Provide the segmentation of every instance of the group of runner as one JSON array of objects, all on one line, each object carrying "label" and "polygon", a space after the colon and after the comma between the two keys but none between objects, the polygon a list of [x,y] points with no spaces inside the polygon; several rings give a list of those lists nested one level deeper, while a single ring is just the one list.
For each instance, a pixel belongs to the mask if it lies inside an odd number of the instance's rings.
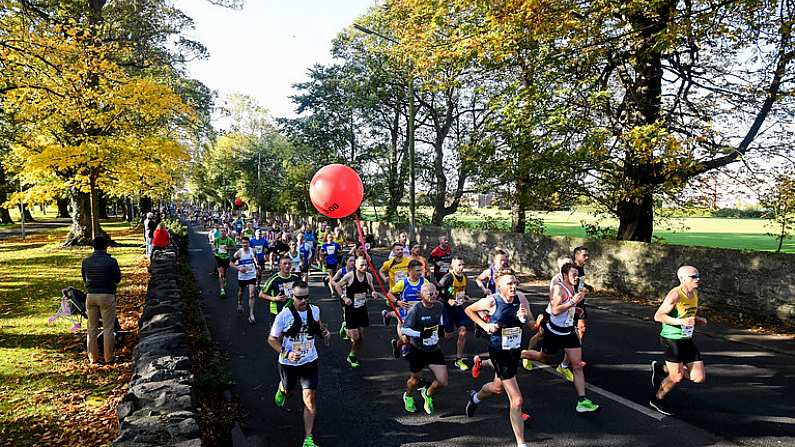
[{"label": "group of runner", "polygon": [[[484,367],[494,368],[494,378],[469,394],[464,413],[471,418],[483,400],[505,393],[508,397],[510,421],[518,447],[524,446],[524,422],[530,417],[522,410],[523,398],[516,376],[520,366],[532,371],[534,362],[552,363],[561,352],[564,358],[555,369],[573,385],[577,396],[575,411],[582,414],[597,411],[599,406],[587,398],[582,347],[588,315],[584,300],[592,289],[585,281],[585,267],[590,258],[588,248],[576,247],[571,255],[558,258],[558,271],[549,284],[549,300],[543,312],[534,319],[526,296],[520,291],[506,251],[495,250],[491,265],[474,280],[485,297],[474,301],[467,293],[468,279],[464,272],[464,258],[454,255],[448,238],[443,235],[426,260],[418,244],[409,244],[405,232],[392,244],[388,259],[378,269],[378,279],[368,269],[372,261],[367,252],[374,240],[367,234],[364,248],[357,242],[343,258],[347,240],[341,228],[323,228],[316,234],[308,224],[293,233],[285,223],[279,236],[288,251],[276,251],[277,270],[261,285],[260,276],[272,244],[255,245],[253,239],[260,240],[262,231],[254,230],[254,239],[243,233],[253,225],[244,224],[240,232],[213,222],[212,234],[222,297],[224,293],[225,263],[220,255],[230,255],[228,265],[238,271],[239,294],[237,310],[242,312],[242,290],[246,289],[249,297],[249,323],[255,324],[253,311],[257,295],[268,302],[272,323],[268,343],[279,355],[280,382],[273,401],[281,408],[300,382],[304,405],[305,447],[315,446],[311,431],[317,412],[315,396],[318,380],[316,339],[329,339],[330,331],[321,320],[319,307],[309,304],[308,271],[316,262],[332,295],[339,297],[343,321],[340,333],[352,342],[347,361],[353,369],[359,366],[365,329],[370,326],[367,302],[384,299],[389,306],[380,313],[385,327],[396,321],[396,336],[390,341],[394,358],[406,357],[410,373],[402,397],[405,411],[416,412],[415,395],[419,393],[425,413],[434,413],[434,396],[448,384],[448,372],[440,341],[456,337],[455,368],[471,371],[472,377],[477,379]],[[707,323],[697,315],[699,273],[694,267],[682,266],[677,273],[681,285],[669,292],[654,318],[663,325],[660,338],[665,350],[664,362],[651,362],[651,406],[665,415],[671,414],[664,397],[684,378],[701,383],[705,376],[703,363],[692,339],[694,325]],[[473,357],[471,368],[464,356],[469,325],[473,325],[479,335],[488,337],[488,352]],[[421,387],[420,372],[427,368],[434,375],[431,383]],[[524,328],[532,328],[535,333],[526,346],[521,345]],[[374,284],[381,278],[388,286],[386,295],[379,293]],[[240,248],[229,254],[238,241]]]}]

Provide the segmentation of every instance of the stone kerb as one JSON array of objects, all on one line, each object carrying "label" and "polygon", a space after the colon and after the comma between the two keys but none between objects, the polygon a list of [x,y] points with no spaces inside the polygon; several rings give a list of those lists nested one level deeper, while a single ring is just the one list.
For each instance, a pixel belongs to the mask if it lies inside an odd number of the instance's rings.
[{"label": "stone kerb", "polygon": [[185,304],[177,285],[176,254],[171,251],[160,251],[153,254],[149,270],[150,276],[145,307],[139,323],[139,340],[133,354],[133,372],[128,392],[120,402],[117,409],[120,425],[120,435],[112,444],[117,447],[162,446],[196,447],[201,446],[198,409],[192,389],[191,356],[190,344],[185,327]]},{"label": "stone kerb", "polygon": [[[559,256],[570,253],[576,247],[582,245],[588,247],[591,255],[586,281],[599,290],[659,300],[673,287],[677,285],[676,271],[680,265],[689,264],[697,267],[702,275],[701,299],[706,307],[720,307],[738,313],[776,320],[795,327],[795,271],[791,268],[795,261],[795,256],[789,254],[692,247],[625,241],[594,240],[581,238],[537,236],[506,232],[491,232],[467,229],[418,226],[417,239],[426,254],[436,244],[440,235],[447,235],[454,243],[456,252],[463,255],[469,265],[487,264],[494,249],[500,247],[509,253],[513,268],[542,277],[552,277],[556,269],[556,261]],[[408,227],[379,222],[362,222],[383,246],[397,240],[400,231],[408,231]],[[346,219],[345,230],[348,235],[356,235],[355,224]],[[290,222],[300,222],[302,218],[289,215]]]}]

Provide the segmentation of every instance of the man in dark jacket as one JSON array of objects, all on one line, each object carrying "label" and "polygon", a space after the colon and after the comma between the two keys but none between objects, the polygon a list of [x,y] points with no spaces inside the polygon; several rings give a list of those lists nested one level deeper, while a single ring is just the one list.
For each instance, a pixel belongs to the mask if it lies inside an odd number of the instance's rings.
[{"label": "man in dark jacket", "polygon": [[87,292],[86,303],[88,318],[88,325],[87,346],[90,363],[102,363],[98,358],[97,331],[100,315],[103,323],[104,353],[104,360],[107,364],[113,361],[115,342],[113,333],[116,315],[116,288],[121,279],[121,273],[117,261],[107,253],[108,241],[105,237],[99,236],[93,240],[94,253],[83,260],[81,271]]}]

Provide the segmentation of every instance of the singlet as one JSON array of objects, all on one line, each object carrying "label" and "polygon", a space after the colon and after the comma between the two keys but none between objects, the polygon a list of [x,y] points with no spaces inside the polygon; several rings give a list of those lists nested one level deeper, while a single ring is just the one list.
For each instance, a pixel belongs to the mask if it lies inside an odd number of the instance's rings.
[{"label": "singlet", "polygon": [[493,295],[494,294],[496,293],[496,277],[495,279],[496,274],[495,270],[493,266],[489,267],[490,274],[489,275],[489,279],[487,283],[487,287]]},{"label": "singlet", "polygon": [[[448,272],[439,283],[443,282],[445,286],[443,292],[445,300],[445,304],[447,304],[447,299],[456,299],[456,306],[460,306],[464,303],[468,281],[466,275],[457,276],[452,272]],[[445,279],[449,276],[450,279]]]},{"label": "singlet", "polygon": [[346,297],[350,299],[354,308],[360,308],[365,306],[368,293],[372,291],[369,283],[367,280],[367,273],[364,274],[364,278],[362,281],[358,280],[358,273],[354,271],[352,281],[346,288]]},{"label": "singlet", "polygon": [[[573,328],[575,312],[575,306],[571,306],[568,310],[557,315],[552,315],[551,304],[549,302],[545,310],[549,315],[549,319],[547,323],[547,328],[553,333],[559,335],[566,335],[570,334]],[[574,294],[573,290],[570,290],[562,281],[557,285],[560,285],[565,294],[564,302],[570,300]]]},{"label": "singlet", "polygon": [[[695,317],[697,313],[699,297],[696,290],[692,291],[693,297],[688,297],[681,287],[676,288],[678,295],[678,300],[675,306],[669,315],[674,318],[684,318]],[[672,339],[678,339],[693,338],[694,326],[676,325],[670,325],[663,323],[660,335],[665,338]]]},{"label": "singlet", "polygon": [[401,295],[401,299],[406,302],[417,302],[421,300],[420,292],[423,285],[425,281],[424,277],[420,277],[419,281],[415,284],[412,284],[409,278],[405,278],[403,281],[403,289]]},{"label": "singlet", "polygon": [[238,280],[250,280],[256,278],[256,268],[254,262],[254,255],[253,250],[250,249],[247,251],[241,248],[241,249],[237,251],[236,255],[238,259],[237,261],[237,265],[244,268],[244,271],[238,271]]},{"label": "singlet", "polygon": [[500,294],[494,294],[495,306],[494,312],[490,314],[490,322],[499,325],[499,330],[490,335],[489,343],[490,347],[498,350],[510,350],[521,349],[522,324],[519,320],[516,315],[520,307],[520,301],[518,296],[514,297],[513,301],[508,304]]},{"label": "singlet", "polygon": [[285,255],[290,259],[291,265],[291,271],[294,272],[300,272],[301,270],[302,263],[301,256],[300,252],[296,252],[295,256],[291,255],[289,251]]},{"label": "singlet", "polygon": [[258,238],[260,239],[252,238],[250,240],[250,245],[257,255],[257,256],[260,261],[264,260],[264,256],[268,246],[268,240],[263,237]]}]

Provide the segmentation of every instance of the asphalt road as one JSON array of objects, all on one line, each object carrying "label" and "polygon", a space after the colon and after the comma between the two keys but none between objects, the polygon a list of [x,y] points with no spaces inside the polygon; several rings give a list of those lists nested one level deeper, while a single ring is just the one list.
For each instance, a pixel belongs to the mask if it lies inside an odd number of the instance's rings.
[{"label": "asphalt road", "polygon": [[[572,385],[543,367],[530,372],[520,370],[519,381],[524,397],[524,409],[532,415],[532,422],[525,427],[527,442],[548,446],[713,446],[721,445],[795,446],[795,358],[715,337],[698,336],[696,340],[707,365],[707,382],[701,385],[685,384],[674,391],[669,399],[678,416],[665,418],[647,407],[650,392],[649,361],[661,358],[657,324],[591,308],[584,352],[589,397],[601,406],[600,412],[583,416],[575,412],[576,395]],[[371,325],[366,335],[359,368],[351,369],[345,360],[350,345],[335,334],[328,347],[319,342],[320,383],[318,393],[319,414],[314,430],[316,442],[322,447],[341,446],[515,446],[508,418],[507,398],[502,396],[483,403],[473,419],[463,415],[468,389],[477,389],[492,377],[486,369],[478,380],[450,366],[450,384],[435,397],[436,412],[429,416],[420,410],[412,415],[404,411],[401,397],[408,374],[407,361],[392,359],[388,340],[394,336],[395,326],[384,327],[379,319],[384,303],[372,302],[368,305]],[[229,281],[226,299],[219,299],[217,279],[208,274],[215,266],[204,232],[191,232],[190,263],[202,294],[203,309],[213,338],[227,354],[228,363],[244,413],[235,445],[266,446],[300,446],[303,435],[300,394],[292,396],[284,410],[277,409],[272,400],[278,382],[277,355],[265,342],[270,325],[264,300],[257,303],[255,313],[258,323],[251,327],[246,320],[247,312],[236,313],[236,281]],[[323,287],[319,272],[311,275],[311,302],[321,307],[321,317],[335,333],[342,319],[339,306]],[[487,351],[485,340],[471,337],[466,348],[471,355]],[[534,312],[539,312],[544,304],[541,294],[530,294]],[[454,339],[443,343],[449,359],[455,352]]]}]

